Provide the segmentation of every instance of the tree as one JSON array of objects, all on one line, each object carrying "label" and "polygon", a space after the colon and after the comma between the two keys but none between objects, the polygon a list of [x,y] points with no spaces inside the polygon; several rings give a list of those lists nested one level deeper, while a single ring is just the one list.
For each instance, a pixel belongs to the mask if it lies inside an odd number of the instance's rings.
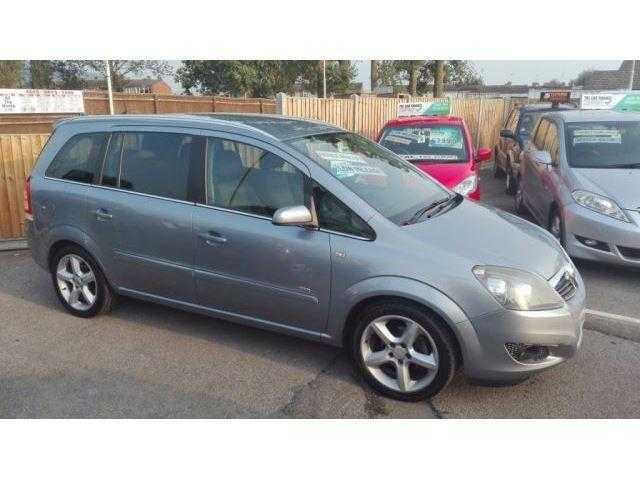
[{"label": "tree", "polygon": [[371,60],[370,65],[370,88],[372,92],[380,85],[380,74],[379,70],[380,62],[376,60]]},{"label": "tree", "polygon": [[[166,61],[150,60],[137,61],[135,60],[110,60],[111,78],[113,89],[117,91],[121,91],[126,86],[127,78],[143,75],[152,75],[158,78],[164,75],[169,75],[172,71],[170,66]],[[85,61],[86,68],[98,76],[102,76],[106,75],[104,61],[101,60]]]},{"label": "tree", "polygon": [[47,60],[29,60],[30,82],[30,87],[36,89],[52,89],[56,88],[56,85],[54,77],[55,70],[53,61]]},{"label": "tree", "polygon": [[[176,73],[176,79],[188,94],[197,93],[213,95],[227,93],[236,96],[267,97],[274,96],[277,92],[293,93],[296,89],[316,92],[322,95],[322,61],[204,61],[184,61]],[[326,61],[327,75],[327,94],[346,91],[355,74],[355,70],[349,61],[331,61]]]},{"label": "tree", "polygon": [[588,69],[583,71],[578,75],[576,79],[573,80],[569,83],[572,85],[581,86],[585,86],[585,84],[592,75],[593,71],[592,69]]},{"label": "tree", "polygon": [[6,60],[4,61],[0,61],[0,88],[20,88],[22,81],[23,61]]},{"label": "tree", "polygon": [[434,98],[439,98],[444,95],[445,73],[445,65],[443,60],[435,60],[435,67],[433,87],[433,94]]}]

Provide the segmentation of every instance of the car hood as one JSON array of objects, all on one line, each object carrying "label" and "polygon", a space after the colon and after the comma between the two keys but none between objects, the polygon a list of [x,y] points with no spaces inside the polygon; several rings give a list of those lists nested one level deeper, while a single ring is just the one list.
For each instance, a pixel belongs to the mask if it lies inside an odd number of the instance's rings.
[{"label": "car hood", "polygon": [[640,195],[638,187],[640,184],[640,169],[607,169],[601,168],[597,169],[575,168],[571,170],[577,180],[578,188],[586,190],[612,198],[624,209],[638,209],[640,206]]},{"label": "car hood", "polygon": [[447,187],[450,188],[454,187],[472,173],[472,170],[470,162],[450,163],[438,163],[419,161],[413,162],[413,164],[420,169]]},{"label": "car hood", "polygon": [[440,215],[415,224],[403,227],[407,234],[427,244],[430,252],[434,252],[434,247],[447,254],[452,254],[465,259],[470,266],[479,265],[489,265],[510,267],[536,273],[546,279],[551,278],[562,266],[566,261],[560,245],[549,233],[537,226],[512,214],[485,206],[465,199],[460,205]]}]

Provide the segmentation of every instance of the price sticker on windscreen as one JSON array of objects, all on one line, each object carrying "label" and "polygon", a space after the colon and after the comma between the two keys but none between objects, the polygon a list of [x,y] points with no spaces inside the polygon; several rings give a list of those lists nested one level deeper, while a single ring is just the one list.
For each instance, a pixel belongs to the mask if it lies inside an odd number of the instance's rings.
[{"label": "price sticker on windscreen", "polygon": [[337,178],[343,178],[362,175],[371,176],[377,176],[386,177],[386,174],[379,168],[368,164],[367,161],[356,154],[346,152],[326,151],[316,151],[317,155],[327,162],[330,170]]},{"label": "price sticker on windscreen", "polygon": [[586,129],[584,130],[577,130],[573,132],[573,145],[588,144],[621,144],[622,142],[621,131],[614,129]]}]

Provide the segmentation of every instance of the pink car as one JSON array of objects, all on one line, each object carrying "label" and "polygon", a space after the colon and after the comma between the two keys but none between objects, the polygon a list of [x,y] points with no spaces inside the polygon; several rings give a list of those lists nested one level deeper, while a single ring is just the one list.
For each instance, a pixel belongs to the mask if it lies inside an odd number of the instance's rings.
[{"label": "pink car", "polygon": [[398,118],[390,121],[382,128],[377,140],[380,144],[412,163],[447,187],[474,200],[480,200],[481,195],[477,169],[477,163],[490,159],[492,149],[486,148],[474,149],[469,129],[462,118],[450,116],[412,116]]}]

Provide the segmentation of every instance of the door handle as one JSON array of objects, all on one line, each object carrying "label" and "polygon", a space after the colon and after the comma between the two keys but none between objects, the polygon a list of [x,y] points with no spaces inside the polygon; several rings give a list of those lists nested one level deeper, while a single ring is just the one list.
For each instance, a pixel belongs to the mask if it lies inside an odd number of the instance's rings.
[{"label": "door handle", "polygon": [[95,215],[98,220],[111,220],[113,217],[113,215],[109,213],[105,210],[100,208],[95,211]]},{"label": "door handle", "polygon": [[227,239],[218,233],[212,231],[208,232],[199,234],[199,237],[204,240],[206,244],[210,246],[214,246],[218,244],[223,244],[227,242]]}]

